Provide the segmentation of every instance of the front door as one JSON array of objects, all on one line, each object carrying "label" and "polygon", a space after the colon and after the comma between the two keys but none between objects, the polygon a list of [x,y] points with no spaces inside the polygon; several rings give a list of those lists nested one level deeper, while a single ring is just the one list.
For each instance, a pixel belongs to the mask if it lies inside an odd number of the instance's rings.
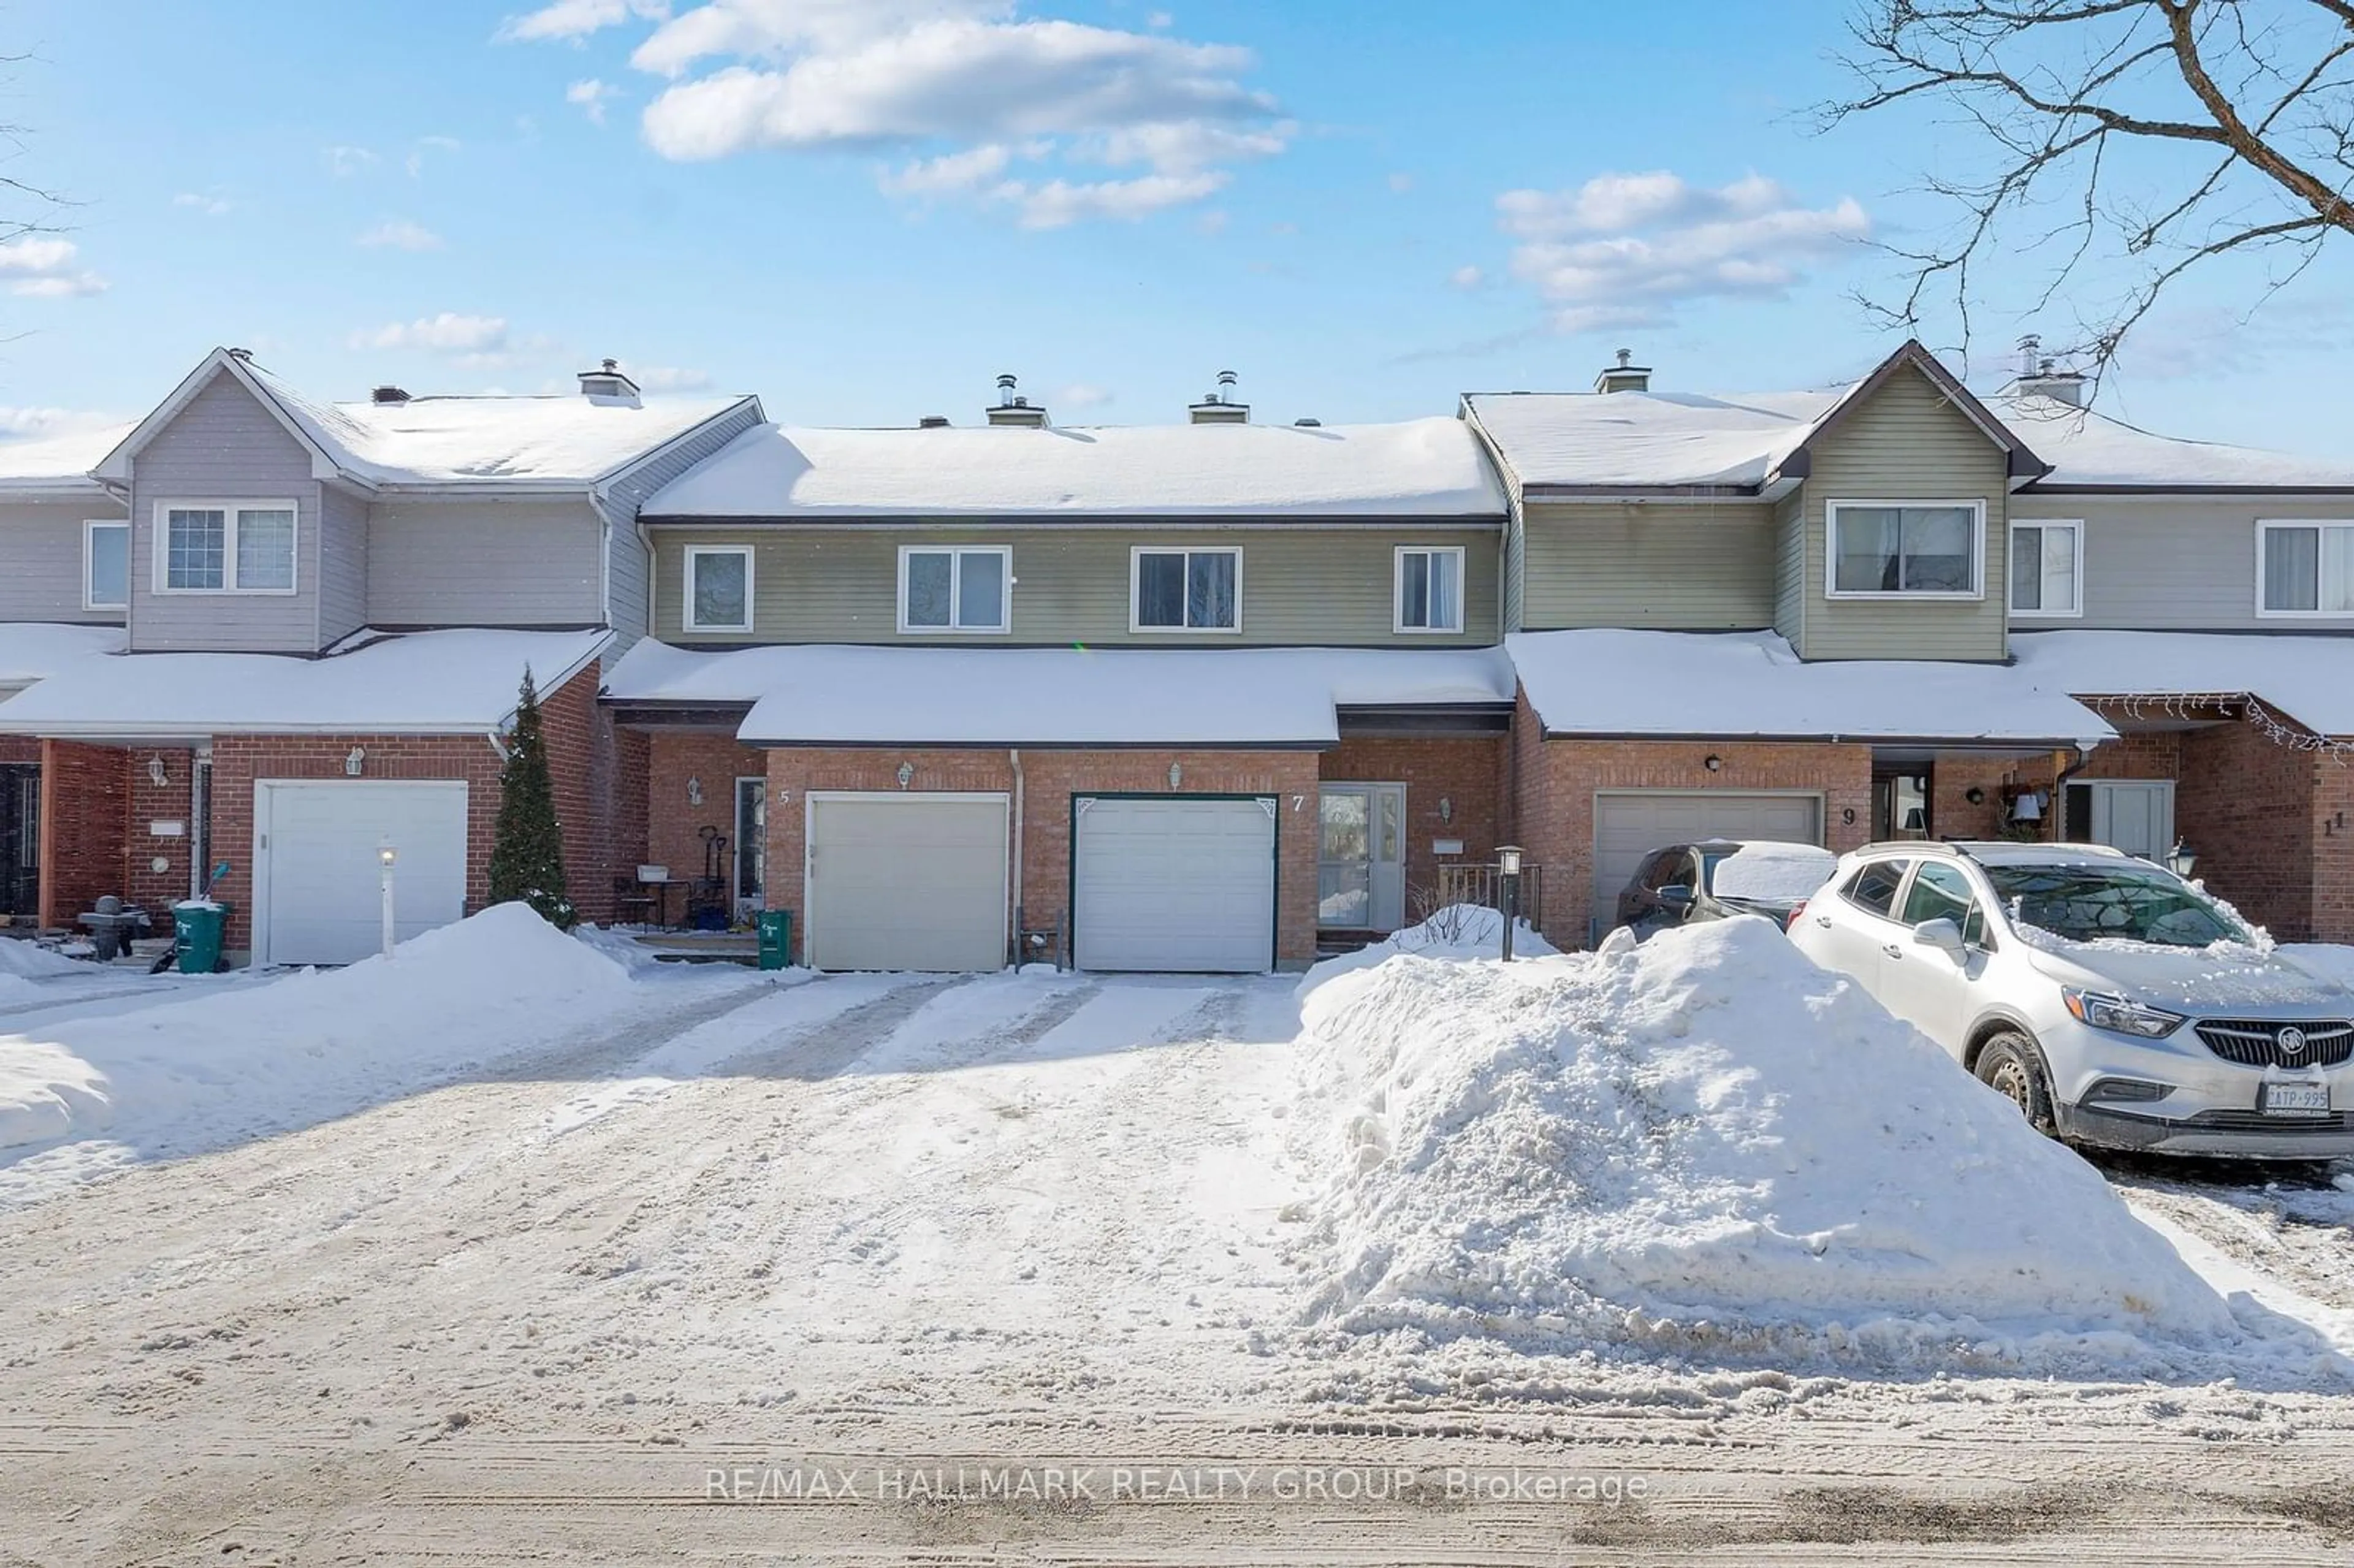
[{"label": "front door", "polygon": [[764,778],[740,778],[736,780],[736,822],[733,876],[734,906],[738,915],[765,908],[765,885],[766,789]]},{"label": "front door", "polygon": [[1405,925],[1405,786],[1402,784],[1326,784],[1320,790],[1319,881],[1319,927],[1325,929],[1394,931]]},{"label": "front door", "polygon": [[2169,780],[2101,780],[2071,783],[2071,810],[2065,825],[2071,837],[2082,837],[2162,864],[2174,843],[2174,783]]},{"label": "front door", "polygon": [[40,772],[37,764],[0,766],[0,913],[27,920],[37,915],[39,848],[38,840]]}]

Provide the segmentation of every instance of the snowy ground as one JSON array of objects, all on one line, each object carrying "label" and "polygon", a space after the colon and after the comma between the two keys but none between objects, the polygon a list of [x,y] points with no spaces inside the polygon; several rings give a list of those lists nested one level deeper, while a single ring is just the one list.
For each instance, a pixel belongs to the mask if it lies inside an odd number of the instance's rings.
[{"label": "snowy ground", "polygon": [[[419,1082],[323,1077],[238,1119],[188,1094],[89,1133],[131,1150],[99,1164],[63,1157],[75,1139],[0,1150],[0,1563],[695,1560],[1260,1562],[2342,1562],[2354,1545],[2354,1386],[2322,1364],[2221,1351],[2163,1375],[1876,1375],[1840,1365],[1494,1344],[1474,1335],[1421,1350],[1310,1319],[1318,1172],[1302,1167],[1300,1013],[1292,981],[1027,976],[785,978],[664,968],[508,1023],[506,1045],[429,1051]],[[2109,1177],[2207,1280],[2354,1356],[2354,1198],[2321,1171],[2274,1187],[2177,1166],[2135,1165]],[[151,1061],[115,996],[0,1019],[0,1033]],[[283,1018],[309,1009],[296,980],[270,987]]]}]

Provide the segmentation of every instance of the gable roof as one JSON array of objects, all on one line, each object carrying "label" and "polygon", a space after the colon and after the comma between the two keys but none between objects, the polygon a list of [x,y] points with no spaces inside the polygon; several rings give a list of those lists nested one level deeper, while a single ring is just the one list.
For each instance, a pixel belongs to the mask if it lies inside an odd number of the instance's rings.
[{"label": "gable roof", "polygon": [[752,397],[656,401],[642,407],[571,396],[426,396],[394,404],[314,402],[235,351],[217,348],[152,412],[108,451],[92,471],[102,479],[128,480],[130,461],[218,376],[228,375],[244,387],[312,456],[313,476],[375,489],[454,489],[472,487],[569,492],[589,489],[735,409],[759,407]]},{"label": "gable roof", "polygon": [[641,514],[647,517],[797,518],[967,515],[1293,516],[1449,517],[1501,522],[1506,497],[1475,437],[1458,418],[1427,418],[1400,423],[1317,427],[1232,425],[857,429],[762,427],[747,433],[648,500]]},{"label": "gable roof", "polygon": [[1722,396],[1647,392],[1467,394],[1464,411],[1527,495],[1682,492],[1719,495],[1762,494],[1809,474],[1815,445],[1837,430],[1854,411],[1908,366],[1927,378],[1935,389],[2008,457],[2011,474],[2033,477],[2046,467],[2015,433],[1917,341],[1907,341],[1860,381],[1839,392],[1774,392]]}]

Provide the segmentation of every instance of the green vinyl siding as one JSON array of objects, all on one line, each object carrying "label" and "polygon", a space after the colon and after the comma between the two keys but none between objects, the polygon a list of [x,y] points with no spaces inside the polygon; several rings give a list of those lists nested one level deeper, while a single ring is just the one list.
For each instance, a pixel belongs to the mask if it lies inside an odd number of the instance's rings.
[{"label": "green vinyl siding", "polygon": [[1775,506],[1775,544],[1774,627],[1795,648],[1803,647],[1807,586],[1808,541],[1805,523],[1806,510],[1800,492],[1793,491]]},{"label": "green vinyl siding", "polygon": [[1522,626],[1530,631],[1589,626],[1704,630],[1761,629],[1774,621],[1774,524],[1770,506],[1750,502],[1552,503],[1526,502]]},{"label": "green vinyl siding", "polygon": [[[744,527],[664,525],[654,528],[653,629],[657,639],[700,643],[845,641],[968,644],[1188,646],[1331,644],[1422,647],[1486,645],[1498,641],[1499,539],[1496,527],[1387,525],[1371,528],[1101,528],[1058,525],[941,527],[887,524],[830,527],[795,524]],[[897,627],[898,551],[907,546],[1009,546],[1013,577],[1010,630],[1004,634],[900,633]],[[1161,550],[1237,548],[1242,553],[1240,634],[1130,631],[1130,551],[1139,546]],[[755,627],[745,633],[685,632],[681,626],[683,553],[689,545],[750,545],[755,550]],[[1464,630],[1458,634],[1396,633],[1394,628],[1394,550],[1402,545],[1464,549]]]},{"label": "green vinyl siding", "polygon": [[[1799,502],[1804,524],[1799,653],[1808,659],[1878,658],[1996,661],[2007,657],[2005,612],[2008,466],[2006,454],[1922,374],[1907,366],[1814,444],[1812,473],[1802,485]],[[1968,600],[1831,599],[1825,593],[1826,510],[1829,503],[1908,502],[1983,502],[1985,509],[1983,598]]]}]

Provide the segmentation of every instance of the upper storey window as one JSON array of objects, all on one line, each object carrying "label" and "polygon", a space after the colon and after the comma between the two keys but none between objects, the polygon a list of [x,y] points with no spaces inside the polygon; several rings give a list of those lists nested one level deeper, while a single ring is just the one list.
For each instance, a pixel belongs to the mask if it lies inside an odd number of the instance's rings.
[{"label": "upper storey window", "polygon": [[154,589],[159,593],[285,594],[296,591],[297,508],[292,502],[165,503],[158,503]]},{"label": "upper storey window", "polygon": [[1832,503],[1829,507],[1828,594],[1833,598],[1978,599],[1983,597],[1984,505],[1977,501],[1948,503]]},{"label": "upper storey window", "polygon": [[2259,559],[2258,614],[2268,617],[2354,614],[2354,522],[2263,522],[2258,524]]},{"label": "upper storey window", "polygon": [[907,546],[900,550],[900,630],[905,632],[1002,633],[1008,629],[1011,578],[1009,546],[945,548]]},{"label": "upper storey window", "polygon": [[128,603],[130,553],[128,523],[96,520],[85,523],[85,608],[92,609],[124,609]]},{"label": "upper storey window", "polygon": [[2012,524],[2009,556],[2010,585],[2009,607],[2013,614],[2023,617],[2073,617],[2083,614],[2083,536],[2081,521],[2040,520]]},{"label": "upper storey window", "polygon": [[752,629],[753,583],[753,550],[739,546],[690,546],[685,550],[684,623],[687,630],[746,631]]},{"label": "upper storey window", "polygon": [[1395,552],[1394,630],[1400,632],[1457,633],[1463,630],[1462,597],[1464,552],[1460,547],[1401,547]]},{"label": "upper storey window", "polygon": [[1140,547],[1132,551],[1132,630],[1230,632],[1239,631],[1239,586],[1241,553],[1238,549],[1166,550]]}]

